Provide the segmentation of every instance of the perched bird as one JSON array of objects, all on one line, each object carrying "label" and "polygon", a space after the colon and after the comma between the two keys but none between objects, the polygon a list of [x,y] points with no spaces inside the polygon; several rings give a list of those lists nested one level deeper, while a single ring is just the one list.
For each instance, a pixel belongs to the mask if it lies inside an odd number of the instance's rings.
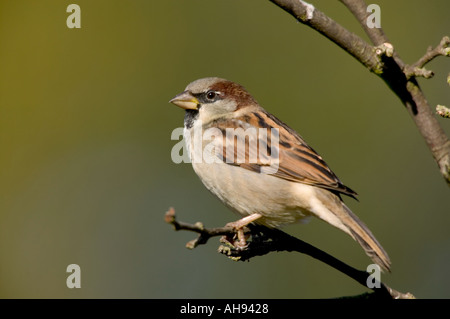
[{"label": "perched bird", "polygon": [[[255,99],[240,85],[222,78],[210,77],[197,80],[189,84],[183,92],[175,96],[170,102],[186,110],[184,120],[184,138],[194,170],[208,190],[218,197],[224,204],[243,217],[239,220],[230,224],[239,232],[241,244],[245,245],[242,228],[252,222],[274,228],[300,221],[304,221],[313,215],[345,232],[360,244],[370,258],[384,270],[390,271],[390,258],[368,228],[344,203],[341,198],[342,194],[354,197],[358,194],[343,184],[323,160],[303,139],[298,133],[261,107]],[[209,131],[210,138],[199,141],[198,137],[194,137],[196,131],[204,134]],[[263,129],[270,130],[271,134],[251,134]],[[238,150],[239,143],[245,146],[244,150]],[[237,158],[240,152],[243,157]]]}]

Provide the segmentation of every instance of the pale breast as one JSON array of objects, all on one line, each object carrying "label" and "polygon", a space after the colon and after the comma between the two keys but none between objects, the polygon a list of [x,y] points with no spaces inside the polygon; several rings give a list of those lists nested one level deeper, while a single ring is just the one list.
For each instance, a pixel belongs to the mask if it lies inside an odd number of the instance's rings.
[{"label": "pale breast", "polygon": [[207,147],[209,141],[201,140],[200,136],[204,133],[198,121],[189,129],[185,129],[184,134],[186,144],[194,170],[208,190],[218,197],[222,202],[234,211],[242,216],[246,216],[255,213],[263,215],[257,222],[270,227],[275,227],[300,221],[305,221],[310,214],[310,198],[313,197],[314,190],[312,186],[292,182],[263,173],[252,171],[230,164],[224,163],[215,156],[214,149]]},{"label": "pale breast", "polygon": [[224,163],[215,163],[211,164],[203,163],[193,163],[193,168],[202,181],[206,188],[219,198],[223,203],[242,216],[246,216],[255,213],[260,213],[264,217],[256,222],[272,227],[277,227],[281,225],[302,221],[309,216],[308,201],[308,193],[314,191],[311,186],[306,185],[302,195],[298,196],[298,190],[301,186],[266,174],[253,172],[242,168]]}]

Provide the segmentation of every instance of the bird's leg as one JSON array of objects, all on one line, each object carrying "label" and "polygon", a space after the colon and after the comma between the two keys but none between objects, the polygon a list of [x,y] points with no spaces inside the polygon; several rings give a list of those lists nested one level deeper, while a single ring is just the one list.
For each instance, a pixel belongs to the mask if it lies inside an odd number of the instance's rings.
[{"label": "bird's leg", "polygon": [[247,245],[245,236],[244,231],[244,227],[256,220],[263,216],[262,215],[258,213],[254,213],[236,221],[226,224],[227,227],[231,227],[236,230],[238,240],[235,245],[239,248],[245,248]]}]

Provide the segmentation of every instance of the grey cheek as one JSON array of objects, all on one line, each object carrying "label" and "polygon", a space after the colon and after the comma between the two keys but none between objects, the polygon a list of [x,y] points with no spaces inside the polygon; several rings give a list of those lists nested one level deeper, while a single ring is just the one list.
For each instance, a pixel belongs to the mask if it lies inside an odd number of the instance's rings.
[{"label": "grey cheek", "polygon": [[231,112],[235,111],[237,107],[237,103],[235,101],[231,100],[226,101],[226,102],[222,100],[217,102],[217,109],[218,111],[222,111],[224,113]]}]

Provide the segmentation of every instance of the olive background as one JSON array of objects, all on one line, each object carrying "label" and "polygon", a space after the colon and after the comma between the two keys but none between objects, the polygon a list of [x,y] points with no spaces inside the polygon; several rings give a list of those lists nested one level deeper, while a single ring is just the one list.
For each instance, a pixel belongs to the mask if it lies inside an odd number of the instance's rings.
[{"label": "olive background", "polygon": [[[220,1],[74,0],[0,0],[0,298],[329,298],[359,294],[369,290],[311,257],[295,253],[274,253],[244,262],[234,262],[217,253],[218,237],[191,251],[183,246],[197,235],[187,232],[175,232],[164,221],[164,212],[173,205],[179,219],[188,222],[202,221],[207,227],[221,226],[237,218],[204,188],[189,164],[174,164],[169,154],[178,140],[171,140],[172,130],[183,125],[183,111],[167,102],[193,80],[208,76],[220,76],[244,85],[261,105],[294,128],[316,149],[344,183],[359,193],[359,202],[347,197],[344,201],[366,223],[391,256],[392,272],[381,277],[392,288],[424,298],[450,298],[450,191],[416,127],[399,100],[384,83],[336,45],[268,1]],[[376,1],[381,8],[381,25],[398,53],[409,64],[421,57],[429,45],[436,46],[444,35],[450,35],[449,0]],[[317,219],[306,225],[290,225],[284,230],[314,245],[357,268],[364,270],[371,261],[350,237]],[[450,90],[445,80],[450,71],[450,58],[439,57],[426,66],[435,72],[434,79],[418,79],[431,105],[450,105]],[[340,2],[328,0],[312,2],[320,10],[367,40],[357,21]],[[81,6],[81,29],[66,28],[67,6],[73,2]],[[68,264],[81,266],[81,289],[69,289],[66,285]],[[450,136],[450,120],[439,119],[446,132]]]}]

